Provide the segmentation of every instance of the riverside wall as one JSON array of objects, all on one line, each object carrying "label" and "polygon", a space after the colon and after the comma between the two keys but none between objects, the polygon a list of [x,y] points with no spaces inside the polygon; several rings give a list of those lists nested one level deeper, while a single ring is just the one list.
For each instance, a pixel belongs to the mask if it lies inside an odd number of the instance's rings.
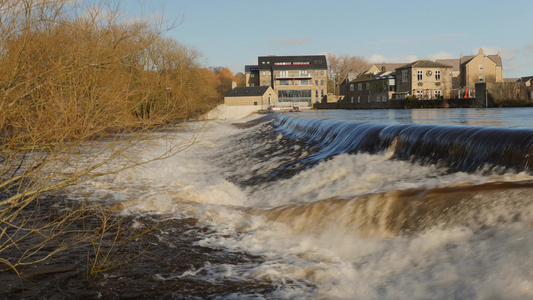
[{"label": "riverside wall", "polygon": [[313,108],[320,109],[402,109],[425,108],[464,108],[473,107],[475,99],[471,98],[465,99],[453,99],[431,100],[410,100],[406,99],[398,100],[390,100],[386,102],[364,103],[351,103],[342,99],[335,103],[315,103]]},{"label": "riverside wall", "polygon": [[479,107],[522,107],[533,106],[533,87],[524,84],[520,82],[515,82],[509,83],[503,82],[505,83],[480,83],[476,84],[476,92],[475,105]]}]

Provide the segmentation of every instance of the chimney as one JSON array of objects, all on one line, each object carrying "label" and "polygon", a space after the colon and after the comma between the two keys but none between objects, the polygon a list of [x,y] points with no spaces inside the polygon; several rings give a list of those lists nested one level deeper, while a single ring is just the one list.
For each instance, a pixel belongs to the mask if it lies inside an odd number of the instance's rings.
[{"label": "chimney", "polygon": [[233,89],[237,87],[237,82],[236,81],[232,81],[231,89],[232,88]]},{"label": "chimney", "polygon": [[463,53],[461,53],[460,56],[460,58],[463,58]]},{"label": "chimney", "polygon": [[501,56],[501,52],[499,50],[497,54],[499,56]]},{"label": "chimney", "polygon": [[483,50],[481,47],[479,50],[479,54],[483,54]]}]

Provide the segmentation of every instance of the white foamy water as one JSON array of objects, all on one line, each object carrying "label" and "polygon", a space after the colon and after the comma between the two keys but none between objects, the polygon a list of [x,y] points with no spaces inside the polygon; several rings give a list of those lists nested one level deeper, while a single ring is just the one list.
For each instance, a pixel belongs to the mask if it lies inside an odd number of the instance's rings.
[{"label": "white foamy water", "polygon": [[[194,145],[172,157],[93,180],[73,188],[73,194],[90,194],[96,202],[104,198],[109,203],[123,203],[123,214],[155,213],[177,218],[192,217],[213,230],[202,237],[198,245],[230,252],[241,252],[262,257],[262,262],[243,264],[205,264],[201,270],[191,270],[173,276],[203,280],[263,281],[275,285],[275,292],[261,296],[267,298],[304,299],[533,299],[533,239],[529,238],[533,216],[526,212],[533,209],[531,189],[454,192],[453,188],[497,182],[515,182],[533,179],[526,173],[486,174],[451,173],[435,166],[425,166],[391,159],[391,153],[365,154],[340,154],[288,178],[240,185],[254,174],[263,174],[293,157],[278,146],[283,136],[263,137],[269,132],[260,125],[246,129],[237,129],[228,122],[216,121],[197,128],[204,130],[203,138]],[[396,215],[403,215],[406,219],[420,217],[424,226],[415,225],[405,234],[388,221]],[[141,159],[149,159],[164,150],[169,140],[161,140],[136,152]],[[301,145],[289,145],[288,149],[301,150],[300,157],[308,155],[310,150]],[[444,196],[422,192],[450,186]],[[416,198],[401,192],[417,189]],[[420,209],[416,215],[409,215],[409,210],[403,207]],[[185,138],[193,132],[176,134],[175,138]],[[446,203],[457,201],[453,207]],[[234,299],[246,296],[235,294]]]}]

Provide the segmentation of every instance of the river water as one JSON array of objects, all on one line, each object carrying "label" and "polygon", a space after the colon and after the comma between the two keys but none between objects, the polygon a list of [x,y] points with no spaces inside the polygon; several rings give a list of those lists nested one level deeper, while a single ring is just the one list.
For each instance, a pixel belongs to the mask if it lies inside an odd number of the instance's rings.
[{"label": "river water", "polygon": [[[120,213],[133,219],[130,226],[145,226],[149,218],[166,219],[169,225],[151,233],[152,246],[147,257],[125,268],[113,271],[102,281],[92,287],[96,295],[107,297],[129,296],[174,298],[255,299],[533,299],[533,108],[508,109],[440,109],[406,110],[310,111],[253,117],[239,122],[219,121],[192,124],[196,129],[179,134],[187,136],[201,129],[203,137],[191,147],[173,157],[121,173],[92,180],[72,189],[72,195],[90,193],[96,202],[102,199],[123,209]],[[140,157],[146,159],[164,150],[167,140],[137,151]]]}]

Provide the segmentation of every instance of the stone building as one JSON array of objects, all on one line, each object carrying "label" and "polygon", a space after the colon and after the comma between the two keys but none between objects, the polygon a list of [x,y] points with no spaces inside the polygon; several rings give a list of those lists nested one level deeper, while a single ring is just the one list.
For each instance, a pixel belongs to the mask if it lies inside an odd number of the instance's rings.
[{"label": "stone building", "polygon": [[364,74],[359,76],[353,80],[350,81],[348,90],[346,96],[343,101],[343,108],[381,108],[383,104],[391,100],[395,91],[395,73],[388,71],[386,72],[376,72]]},{"label": "stone building", "polygon": [[396,69],[396,99],[402,99],[408,96],[414,96],[418,99],[422,100],[437,99],[443,98],[447,99],[451,97],[452,85],[452,66],[446,65],[436,62],[425,60],[419,60]]},{"label": "stone building", "polygon": [[[292,106],[311,107],[313,103],[320,102],[327,93],[327,61],[325,55],[315,55],[313,56],[262,56],[258,57],[257,71],[255,71],[255,66],[249,66],[246,76],[247,87],[253,85],[266,86],[271,86],[275,92],[277,97],[278,105],[292,107]],[[259,78],[255,82],[255,76]]]},{"label": "stone building", "polygon": [[465,56],[461,53],[460,62],[460,86],[470,89],[475,89],[475,84],[484,82],[491,83],[497,83],[504,82],[503,77],[503,71],[502,60],[500,52],[495,55],[485,55],[483,49],[479,49],[479,53],[474,56]]},{"label": "stone building", "polygon": [[251,87],[256,86],[260,86],[259,81],[259,73],[258,66],[256,65],[245,65],[245,79],[246,85],[244,86]]},{"label": "stone building", "polygon": [[237,87],[234,85],[232,89],[228,92],[224,98],[224,104],[227,106],[256,106],[258,110],[262,109],[266,109],[270,106],[277,102],[277,95],[275,91],[269,86],[261,86],[241,87]]}]

